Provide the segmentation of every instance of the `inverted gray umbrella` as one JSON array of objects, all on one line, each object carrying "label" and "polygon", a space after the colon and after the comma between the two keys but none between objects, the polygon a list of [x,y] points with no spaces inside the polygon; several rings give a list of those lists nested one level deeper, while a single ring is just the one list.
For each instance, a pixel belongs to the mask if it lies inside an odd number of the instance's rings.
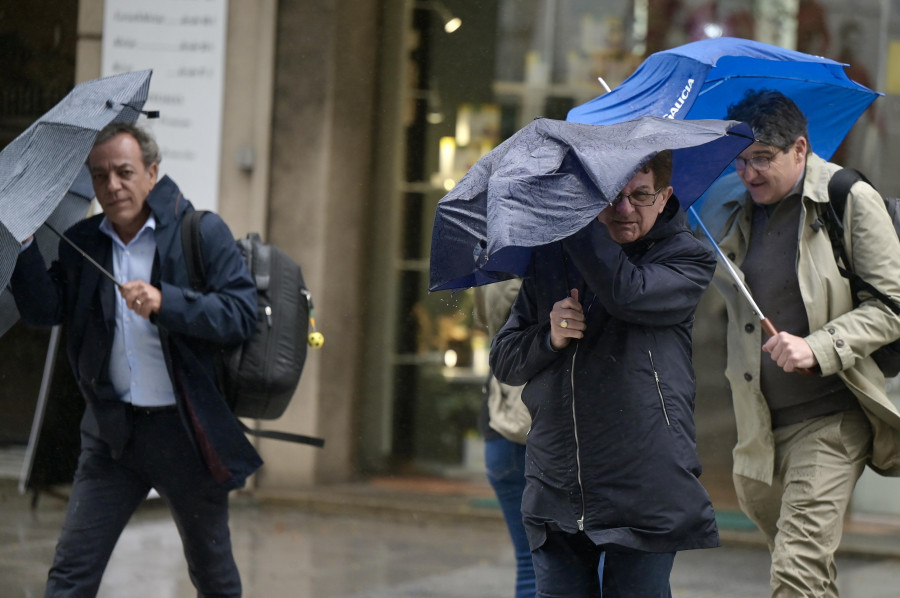
[{"label": "inverted gray umbrella", "polygon": [[[86,216],[94,195],[91,178],[86,166],[82,166],[72,186],[45,222],[58,230],[65,230]],[[8,290],[4,289],[0,294],[0,336],[6,333],[19,319],[19,314],[12,295]],[[41,248],[41,252],[48,267],[57,257],[58,240],[55,234],[45,227],[41,227],[35,233],[35,239]]]},{"label": "inverted gray umbrella", "polygon": [[5,288],[13,270],[21,242],[36,232],[55,211],[75,181],[100,130],[111,122],[136,122],[148,97],[151,70],[143,70],[92,80],[79,84],[60,102],[30,126],[0,152],[0,288]]},{"label": "inverted gray umbrella", "polygon": [[430,261],[430,290],[459,289],[524,275],[532,248],[564,239],[581,229],[607,207],[643,165],[662,150],[673,150],[673,188],[678,200],[684,209],[697,199],[742,150],[753,142],[748,124],[721,120],[684,121],[649,116],[613,125],[593,125],[538,118],[479,160],[453,190],[440,200],[434,220]]}]

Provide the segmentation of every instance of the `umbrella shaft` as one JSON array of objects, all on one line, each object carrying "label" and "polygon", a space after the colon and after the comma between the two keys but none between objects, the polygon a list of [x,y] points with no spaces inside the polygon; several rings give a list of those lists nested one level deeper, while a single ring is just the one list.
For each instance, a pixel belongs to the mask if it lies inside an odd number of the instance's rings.
[{"label": "umbrella shaft", "polygon": [[63,240],[73,247],[76,251],[110,280],[119,288],[122,286],[117,279],[84,251],[53,226],[47,222],[43,224]]},{"label": "umbrella shaft", "polygon": [[730,260],[724,254],[711,234],[695,210],[692,205],[689,210],[695,218],[701,228],[710,241],[716,253],[729,272],[735,283],[738,289],[744,296],[757,316],[763,323],[768,322],[771,327],[771,322],[767,319],[751,295],[749,291],[734,268]]},{"label": "umbrella shaft", "polygon": [[[730,261],[724,254],[692,206],[688,209],[694,216],[701,228],[709,239],[722,262],[727,268],[737,286],[749,303],[754,312],[760,320],[760,324],[764,332],[770,337],[774,336],[779,332],[770,319],[764,316],[735,270]],[[816,375],[815,370],[808,368],[796,368],[796,372],[803,375]]]}]

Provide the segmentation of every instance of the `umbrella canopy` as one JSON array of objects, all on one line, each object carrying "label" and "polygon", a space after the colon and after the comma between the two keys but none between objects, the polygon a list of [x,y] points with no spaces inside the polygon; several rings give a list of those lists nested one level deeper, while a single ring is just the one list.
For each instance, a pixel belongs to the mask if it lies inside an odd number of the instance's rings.
[{"label": "umbrella canopy", "polygon": [[[83,218],[87,215],[94,195],[90,174],[86,166],[82,166],[72,186],[48,218],[46,222],[58,230],[65,230]],[[0,336],[4,335],[18,320],[20,316],[11,293],[5,289],[0,292]],[[46,228],[42,227],[35,232],[35,238],[41,249],[47,267],[57,258],[58,237]]]},{"label": "umbrella canopy", "polygon": [[0,288],[6,287],[13,270],[21,241],[33,234],[53,214],[82,169],[98,132],[111,122],[135,122],[140,114],[148,95],[151,71],[146,70],[122,74],[81,83],[55,106],[31,125],[0,152]]},{"label": "umbrella canopy", "polygon": [[613,90],[569,111],[568,121],[595,124],[609,124],[648,115],[679,119],[724,118],[729,106],[739,100],[748,89],[776,88],[793,100],[808,118],[810,143],[816,153],[827,160],[831,157],[858,118],[880,94],[848,79],[843,64],[828,59],[745,39],[723,37],[694,42],[650,55],[630,77]]},{"label": "umbrella canopy", "polygon": [[525,274],[532,247],[560,241],[581,229],[606,208],[644,164],[662,150],[673,149],[673,187],[682,207],[690,206],[753,139],[748,124],[718,120],[682,121],[649,116],[613,125],[601,126],[538,118],[476,162],[463,179],[438,204],[432,234],[429,290],[434,291],[475,286]]}]

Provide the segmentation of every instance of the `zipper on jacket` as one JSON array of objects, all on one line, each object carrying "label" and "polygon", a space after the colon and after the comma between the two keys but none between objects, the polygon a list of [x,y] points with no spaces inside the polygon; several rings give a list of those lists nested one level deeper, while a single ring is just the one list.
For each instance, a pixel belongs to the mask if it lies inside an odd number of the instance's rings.
[{"label": "zipper on jacket", "polygon": [[668,427],[670,422],[661,389],[659,377],[654,365],[652,357],[652,351],[648,350],[648,354],[653,372],[654,377],[664,416]]},{"label": "zipper on jacket", "polygon": [[[578,432],[577,418],[575,408],[575,381],[574,377],[575,369],[575,363],[580,343],[576,340],[575,350],[573,352],[570,375],[570,381],[572,392],[572,406],[573,428],[576,447],[576,475],[581,498],[581,516],[577,521],[579,531],[584,531],[585,527],[586,507],[586,503],[582,478],[582,469],[580,457],[580,444]],[[596,299],[596,294],[591,300],[584,312],[586,317],[589,314]]]},{"label": "zipper on jacket", "polygon": [[579,346],[576,340],[576,346],[572,358],[570,377],[570,381],[572,390],[572,411],[574,436],[576,447],[576,475],[581,497],[581,516],[577,521],[579,531],[584,531],[585,510],[586,510],[583,484],[582,479],[582,472],[580,456],[580,446],[576,413],[575,408],[575,382],[574,378],[575,366],[575,362]]}]

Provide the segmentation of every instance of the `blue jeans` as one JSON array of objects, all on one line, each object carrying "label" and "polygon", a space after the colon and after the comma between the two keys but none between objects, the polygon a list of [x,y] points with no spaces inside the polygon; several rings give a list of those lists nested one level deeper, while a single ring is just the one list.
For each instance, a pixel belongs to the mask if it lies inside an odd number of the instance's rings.
[{"label": "blue jeans", "polygon": [[502,438],[485,441],[485,460],[487,477],[499,501],[513,544],[517,565],[515,598],[533,598],[535,594],[535,576],[531,554],[521,514],[521,506],[522,496],[525,486],[524,468],[525,462],[525,446]]},{"label": "blue jeans", "polygon": [[597,546],[583,533],[548,532],[546,542],[532,553],[537,580],[538,598],[672,598],[669,580],[676,553],[653,553],[634,550],[612,545]]}]

